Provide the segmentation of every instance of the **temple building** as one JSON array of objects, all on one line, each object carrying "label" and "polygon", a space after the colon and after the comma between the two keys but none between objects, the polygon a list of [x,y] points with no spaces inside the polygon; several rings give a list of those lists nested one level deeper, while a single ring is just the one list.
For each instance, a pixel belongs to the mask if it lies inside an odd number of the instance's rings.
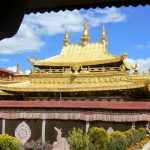
[{"label": "temple building", "polygon": [[[37,139],[41,137],[43,141],[46,140],[53,142],[56,136],[55,134],[54,127],[62,128],[64,137],[68,131],[74,127],[81,127],[87,132],[89,127],[96,126],[101,126],[108,130],[110,126],[114,130],[126,130],[132,127],[145,127],[149,132],[150,110],[150,74],[140,74],[136,63],[133,67],[125,62],[128,53],[124,52],[120,57],[109,53],[107,47],[108,43],[104,24],[102,28],[102,33],[98,42],[89,42],[88,25],[85,20],[84,29],[81,38],[81,43],[71,44],[69,38],[69,34],[67,30],[66,31],[63,43],[62,49],[59,55],[42,60],[38,60],[31,58],[28,59],[32,66],[29,76],[22,76],[16,81],[17,77],[10,78],[8,75],[9,80],[6,83],[2,82],[3,78],[1,76],[0,85],[0,95],[5,94],[0,101],[0,129],[2,133],[7,133],[12,135],[16,135],[16,132],[19,132],[18,127],[20,123],[24,123],[24,129],[26,134],[29,135],[29,128],[31,131],[31,135],[28,139]],[[131,69],[134,73],[129,73]],[[13,126],[10,128],[10,123]]]}]

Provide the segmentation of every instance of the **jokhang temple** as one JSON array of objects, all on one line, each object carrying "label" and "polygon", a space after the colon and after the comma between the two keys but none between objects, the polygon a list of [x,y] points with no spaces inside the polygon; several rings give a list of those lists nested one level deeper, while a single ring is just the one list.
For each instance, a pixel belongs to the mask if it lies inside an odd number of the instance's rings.
[{"label": "jokhang temple", "polygon": [[[138,71],[137,64],[131,66],[124,61],[127,56],[126,52],[120,56],[116,56],[109,53],[107,49],[108,44],[104,25],[102,28],[101,41],[95,42],[88,42],[89,39],[87,22],[85,22],[84,29],[81,39],[81,43],[70,44],[68,33],[66,30],[66,32],[61,52],[59,55],[43,60],[38,60],[29,58],[29,62],[33,65],[29,76],[16,73],[15,74],[4,69],[0,69],[1,78],[0,83],[0,112],[0,129],[2,133],[7,133],[11,135],[16,135],[16,128],[23,122],[26,127],[31,129],[31,135],[30,139],[37,139],[41,137],[45,140],[53,142],[56,138],[56,134],[53,127],[62,128],[64,137],[68,132],[68,131],[74,127],[82,127],[86,133],[89,127],[98,126],[104,127],[106,129],[113,128],[113,130],[126,130],[132,127],[145,127],[149,133],[150,109],[150,104],[149,100],[150,96],[150,74],[140,74]],[[29,134],[29,130],[25,130],[27,135]],[[129,73],[131,69],[133,73]]]}]

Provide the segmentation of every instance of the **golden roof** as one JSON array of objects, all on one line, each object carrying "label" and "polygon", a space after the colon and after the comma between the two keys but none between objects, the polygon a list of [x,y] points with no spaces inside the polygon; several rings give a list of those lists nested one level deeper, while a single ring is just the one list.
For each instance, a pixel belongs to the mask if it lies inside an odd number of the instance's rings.
[{"label": "golden roof", "polygon": [[124,60],[126,56],[125,54],[119,57],[113,55],[108,52],[107,47],[108,41],[107,43],[106,38],[105,29],[103,25],[102,31],[101,40],[100,42],[90,43],[88,41],[88,33],[87,22],[85,22],[83,34],[81,38],[82,42],[83,43],[73,44],[69,44],[68,32],[67,30],[65,35],[64,42],[64,43],[60,54],[56,56],[46,59],[42,60],[37,60],[30,58],[29,61],[30,62],[35,66],[66,66],[79,65],[83,66],[88,65],[94,65],[101,64],[118,62]]},{"label": "golden roof", "polygon": [[19,83],[7,85],[0,85],[0,89],[5,91],[6,90],[10,92],[72,92],[91,91],[101,91],[116,90],[120,90],[133,89],[142,88],[146,85],[144,83],[140,82],[132,81],[124,74],[117,74],[119,73],[113,74],[107,74],[103,73],[105,74],[89,74],[83,75],[85,74],[72,76],[70,75],[60,75],[53,77],[46,77],[42,78],[40,77],[36,78],[36,77],[30,79],[30,81]]},{"label": "golden roof", "polygon": [[4,95],[13,95],[11,94],[0,90],[0,94],[1,96]]},{"label": "golden roof", "polygon": [[41,60],[29,59],[29,60],[33,65],[38,66],[70,66],[75,64],[84,65],[89,65],[100,64],[109,63],[118,62],[124,59],[125,58],[115,56],[109,53],[108,52],[104,44],[100,42],[96,42],[98,43],[87,43],[86,46],[82,46],[82,44],[70,44],[66,46],[63,46],[62,50],[60,54],[60,55],[55,56],[47,59]]}]

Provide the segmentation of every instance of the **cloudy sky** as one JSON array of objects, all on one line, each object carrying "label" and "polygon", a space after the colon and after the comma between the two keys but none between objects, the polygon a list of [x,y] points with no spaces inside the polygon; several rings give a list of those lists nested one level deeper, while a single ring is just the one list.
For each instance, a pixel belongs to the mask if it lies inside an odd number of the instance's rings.
[{"label": "cloudy sky", "polygon": [[18,63],[21,65],[22,72],[26,72],[31,68],[30,64],[27,60],[28,57],[33,58],[39,59],[43,59],[59,54],[62,46],[64,35],[65,29],[68,28],[69,32],[70,43],[79,43],[83,28],[84,20],[87,19],[89,27],[90,42],[100,41],[100,39],[102,24],[105,24],[106,28],[107,38],[109,44],[108,48],[110,53],[120,56],[124,52],[126,51],[128,55],[127,61],[131,64],[135,64],[137,62],[140,71],[144,70],[146,71],[150,66],[150,21],[149,17],[150,13],[150,6],[139,6],[137,7],[128,7],[114,8],[116,7],[102,9],[98,8],[85,10],[84,9],[71,11],[61,11],[57,13],[53,12],[40,14],[40,13],[35,14],[25,15],[24,19],[20,28],[18,32],[14,37],[0,41],[0,67],[12,70],[15,70]]}]

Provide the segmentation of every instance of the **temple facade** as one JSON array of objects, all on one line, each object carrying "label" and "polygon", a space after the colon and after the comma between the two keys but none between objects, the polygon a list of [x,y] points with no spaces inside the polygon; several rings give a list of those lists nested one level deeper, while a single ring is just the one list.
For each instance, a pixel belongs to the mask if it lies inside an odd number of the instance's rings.
[{"label": "temple facade", "polygon": [[[150,100],[149,102],[150,94],[150,74],[141,74],[138,72],[137,63],[133,67],[125,62],[128,53],[124,52],[121,56],[116,56],[109,53],[107,47],[108,43],[104,25],[102,28],[102,33],[98,42],[89,42],[88,27],[87,21],[85,23],[83,32],[81,38],[81,43],[71,44],[69,40],[69,33],[66,31],[63,43],[62,49],[59,55],[42,60],[38,60],[31,58],[28,59],[32,66],[29,76],[23,75],[18,77],[13,74],[13,78],[9,76],[5,77],[5,83],[2,76],[0,82],[0,93],[1,97],[0,104],[0,128],[2,133],[7,133],[13,135],[15,135],[22,131],[22,127],[29,138],[26,140],[33,139],[37,139],[41,137],[43,141],[47,140],[53,142],[56,138],[54,127],[61,128],[64,136],[68,131],[74,127],[81,127],[87,132],[89,127],[96,126],[100,126],[106,129],[112,128],[115,130],[126,130],[132,127],[145,127],[149,133],[150,109]],[[131,69],[134,73],[129,73]]]}]

